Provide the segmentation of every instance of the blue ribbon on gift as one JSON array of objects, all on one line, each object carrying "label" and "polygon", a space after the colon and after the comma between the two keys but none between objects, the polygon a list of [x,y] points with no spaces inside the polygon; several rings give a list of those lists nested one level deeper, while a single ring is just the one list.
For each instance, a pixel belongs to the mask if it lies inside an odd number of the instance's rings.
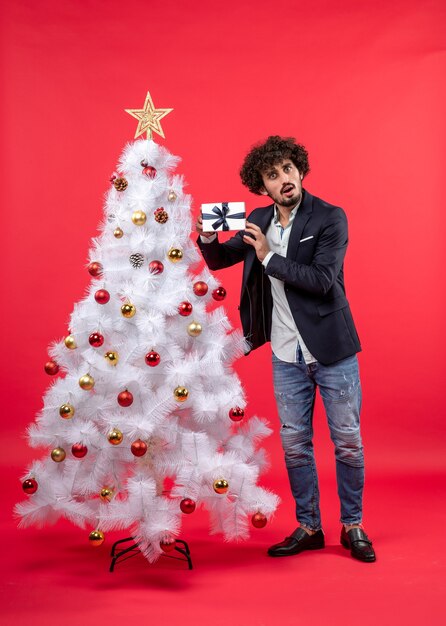
[{"label": "blue ribbon on gift", "polygon": [[[219,228],[222,224],[223,226],[222,231],[229,231],[230,229],[226,217],[230,210],[227,202],[223,202],[221,210],[217,205],[212,208],[213,213],[220,217],[212,224],[212,228],[215,230]],[[231,219],[245,219],[245,212],[241,212],[230,216]],[[207,220],[214,219],[214,215],[207,214],[202,216],[203,220]]]}]

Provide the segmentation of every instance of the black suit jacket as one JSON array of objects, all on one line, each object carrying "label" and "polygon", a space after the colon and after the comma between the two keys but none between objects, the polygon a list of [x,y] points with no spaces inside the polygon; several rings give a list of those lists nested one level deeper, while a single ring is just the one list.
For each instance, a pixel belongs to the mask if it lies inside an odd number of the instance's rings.
[{"label": "black suit jacket", "polygon": [[[345,293],[343,263],[348,241],[347,220],[344,211],[304,191],[302,201],[292,225],[286,258],[276,254],[271,257],[266,268],[257,259],[254,248],[243,241],[243,230],[223,244],[217,241],[203,243],[198,237],[198,244],[209,269],[215,270],[230,266],[240,261],[244,262],[240,307],[240,313],[243,331],[253,350],[271,339],[272,298],[269,275],[284,282],[286,296],[297,327],[307,347],[318,361],[327,365],[352,355],[362,350]],[[273,217],[274,205],[253,210],[248,219],[260,227],[263,233],[267,231]]]}]

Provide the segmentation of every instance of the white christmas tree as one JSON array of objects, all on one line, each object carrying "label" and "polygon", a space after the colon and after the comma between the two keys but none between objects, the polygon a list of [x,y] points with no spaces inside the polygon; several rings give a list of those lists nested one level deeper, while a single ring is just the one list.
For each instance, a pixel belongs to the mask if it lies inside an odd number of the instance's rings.
[{"label": "white christmas tree", "polygon": [[[104,219],[90,249],[88,269],[93,278],[85,298],[76,304],[71,316],[68,336],[50,347],[51,360],[44,366],[49,375],[59,375],[45,394],[43,408],[28,430],[30,446],[47,448],[47,457],[31,464],[23,478],[23,488],[29,498],[16,506],[21,526],[53,522],[62,515],[81,527],[89,527],[91,544],[100,546],[108,529],[127,529],[149,561],[174,548],[184,514],[191,514],[200,503],[206,506],[211,514],[211,532],[222,532],[227,540],[248,537],[250,520],[255,527],[263,527],[278,505],[278,497],[257,484],[261,470],[266,466],[265,453],[258,443],[271,432],[265,422],[256,417],[245,418],[246,395],[230,364],[247,350],[241,331],[232,329],[222,306],[215,306],[227,293],[206,269],[194,275],[191,267],[200,260],[191,238],[191,198],[183,192],[184,180],[174,172],[179,160],[151,139],[140,139],[126,145],[106,197]],[[139,123],[150,121],[160,129],[158,110],[154,109],[149,95]]]}]

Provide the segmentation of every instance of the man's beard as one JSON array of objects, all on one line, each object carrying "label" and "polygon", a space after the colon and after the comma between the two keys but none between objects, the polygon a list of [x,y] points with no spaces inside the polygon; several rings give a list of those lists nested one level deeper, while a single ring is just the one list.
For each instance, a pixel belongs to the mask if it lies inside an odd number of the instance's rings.
[{"label": "man's beard", "polygon": [[296,195],[294,195],[288,198],[284,197],[281,195],[275,198],[271,198],[275,201],[276,204],[286,207],[292,207],[297,205],[301,200],[301,193],[297,191]]}]

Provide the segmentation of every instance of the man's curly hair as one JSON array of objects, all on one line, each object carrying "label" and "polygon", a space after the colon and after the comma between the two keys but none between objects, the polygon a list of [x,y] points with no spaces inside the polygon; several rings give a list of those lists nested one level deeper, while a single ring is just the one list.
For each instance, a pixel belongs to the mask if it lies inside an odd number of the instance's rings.
[{"label": "man's curly hair", "polygon": [[284,160],[288,158],[292,161],[304,178],[310,170],[307,151],[303,145],[297,144],[293,137],[281,137],[276,135],[274,136],[269,136],[265,142],[257,144],[252,148],[245,158],[240,171],[240,176],[243,184],[253,193],[260,195],[263,184],[262,173],[266,171],[272,166],[276,165]]}]

